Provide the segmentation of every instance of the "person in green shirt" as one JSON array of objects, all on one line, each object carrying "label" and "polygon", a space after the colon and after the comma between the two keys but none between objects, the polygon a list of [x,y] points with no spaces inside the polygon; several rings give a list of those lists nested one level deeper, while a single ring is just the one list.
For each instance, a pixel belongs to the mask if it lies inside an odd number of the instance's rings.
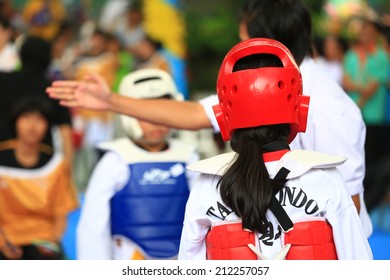
[{"label": "person in green shirt", "polygon": [[346,54],[344,60],[344,69],[343,86],[346,91],[362,110],[363,118],[367,125],[379,125],[385,123],[386,86],[386,82],[389,64],[389,60],[387,54],[378,41],[380,34],[379,27],[374,21],[365,20],[358,36],[357,44],[350,49]]}]

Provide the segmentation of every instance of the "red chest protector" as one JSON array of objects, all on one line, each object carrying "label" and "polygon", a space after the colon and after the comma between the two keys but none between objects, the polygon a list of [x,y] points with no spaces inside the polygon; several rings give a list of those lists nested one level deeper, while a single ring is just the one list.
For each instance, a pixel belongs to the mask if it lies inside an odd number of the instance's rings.
[{"label": "red chest protector", "polygon": [[[333,238],[333,233],[331,225],[325,221],[314,220],[302,222],[293,223],[280,203],[275,197],[272,197],[269,205],[269,209],[277,219],[279,224],[283,230],[282,241],[286,247],[276,256],[271,256],[274,258],[292,260],[337,260],[337,254]],[[241,222],[232,223],[227,222],[213,227],[212,227],[206,237],[207,259],[212,260],[251,260],[266,259],[256,247],[256,235],[252,232],[243,230]],[[273,179],[278,187],[273,190],[275,194],[286,184],[289,173],[289,178],[297,178],[311,169],[316,168],[329,168],[334,167],[345,162],[346,158],[310,151],[293,151],[289,152],[279,143],[271,143],[262,147],[269,152],[263,154],[264,162],[279,160],[280,169]],[[188,169],[208,174],[215,174],[222,175],[227,162],[234,160],[234,153],[216,156],[206,162],[200,163]],[[288,166],[295,168],[290,175],[290,170],[285,167]],[[247,244],[252,244],[250,248]]]},{"label": "red chest protector", "polygon": [[[291,247],[286,256],[285,260],[337,260],[337,255],[333,239],[332,228],[330,224],[324,221],[309,221],[303,222],[295,223],[293,229],[284,234],[284,244],[291,244]],[[255,252],[248,247],[248,243],[255,245],[255,234],[249,231],[243,230],[241,223],[226,223],[211,228],[206,238],[207,254],[207,259],[212,260],[257,260],[259,259]]]},{"label": "red chest protector", "polygon": [[207,260],[258,260],[257,256],[246,244],[255,244],[255,236],[253,232],[249,231],[243,231],[241,223],[228,223],[212,227],[208,233],[206,237],[206,244]]}]

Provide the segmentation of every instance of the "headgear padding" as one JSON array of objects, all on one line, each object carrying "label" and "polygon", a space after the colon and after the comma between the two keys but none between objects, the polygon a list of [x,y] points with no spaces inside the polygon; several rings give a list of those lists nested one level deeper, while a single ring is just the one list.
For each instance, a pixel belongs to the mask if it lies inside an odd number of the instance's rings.
[{"label": "headgear padding", "polygon": [[[124,76],[119,85],[119,95],[135,98],[148,99],[156,99],[165,96],[169,96],[176,100],[183,100],[183,96],[177,90],[175,83],[170,75],[165,71],[158,69],[140,69]],[[134,139],[140,139],[144,135],[137,119],[124,115],[120,115],[120,119],[124,130],[128,136]]]},{"label": "headgear padding", "polygon": [[[304,132],[306,128],[308,112],[309,97],[302,95],[302,80],[300,71],[290,51],[281,43],[271,39],[257,38],[240,42],[231,49],[225,57],[220,68],[217,83],[217,92],[219,100],[219,104],[212,106],[224,140],[229,141],[235,129],[289,123],[291,130],[288,141],[292,141],[298,132]],[[256,54],[270,54],[279,58],[284,67],[269,67],[249,69],[234,72],[233,69],[236,62],[243,58]]]}]

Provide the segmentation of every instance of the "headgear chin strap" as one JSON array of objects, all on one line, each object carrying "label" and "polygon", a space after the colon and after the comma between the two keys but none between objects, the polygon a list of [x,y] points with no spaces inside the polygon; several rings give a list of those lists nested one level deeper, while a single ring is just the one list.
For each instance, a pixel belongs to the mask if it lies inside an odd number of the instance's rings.
[{"label": "headgear chin strap", "polygon": [[[135,98],[150,99],[159,98],[167,95],[176,100],[183,100],[183,95],[178,92],[175,83],[170,75],[165,71],[158,69],[141,69],[126,75],[121,81],[119,87],[119,94],[125,96]],[[120,115],[120,118],[123,128],[127,135],[133,139],[138,140],[143,137],[143,132],[137,119],[124,115]]]},{"label": "headgear chin strap", "polygon": [[[298,67],[291,53],[282,43],[272,39],[256,38],[241,42],[234,46],[225,57],[221,65],[217,81],[217,91],[219,102],[213,109],[224,141],[230,140],[232,134],[236,129],[285,123],[290,124],[291,130],[288,141],[292,141],[298,132],[305,132],[308,112],[309,96],[302,96],[302,78]],[[233,73],[233,68],[237,61],[252,54],[273,54],[281,60],[283,67],[269,67],[241,70]]]}]

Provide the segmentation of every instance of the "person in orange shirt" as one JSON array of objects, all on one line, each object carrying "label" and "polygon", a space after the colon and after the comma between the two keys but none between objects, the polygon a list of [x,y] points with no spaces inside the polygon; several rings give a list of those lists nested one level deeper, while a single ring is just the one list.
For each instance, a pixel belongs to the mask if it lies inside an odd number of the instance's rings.
[{"label": "person in orange shirt", "polygon": [[13,109],[11,115],[11,129],[15,136],[13,140],[0,142],[0,260],[18,259],[33,260],[63,259],[64,255],[61,246],[61,240],[66,227],[66,219],[68,213],[78,208],[78,202],[75,189],[70,174],[69,166],[60,153],[54,153],[50,146],[42,144],[42,140],[51,123],[51,112],[47,104],[39,98],[26,98],[20,100]]}]

